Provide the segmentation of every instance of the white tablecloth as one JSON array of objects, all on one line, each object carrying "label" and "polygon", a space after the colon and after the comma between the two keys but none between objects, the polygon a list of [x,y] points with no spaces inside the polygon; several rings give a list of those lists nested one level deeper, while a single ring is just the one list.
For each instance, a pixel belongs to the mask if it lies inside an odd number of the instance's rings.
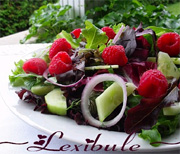
[{"label": "white tablecloth", "polygon": [[[29,154],[31,153],[44,154],[69,153],[86,154],[95,153],[91,151],[88,151],[84,152],[83,150],[77,151],[66,151],[68,152],[62,151],[53,151],[48,151],[44,150],[37,152],[29,152],[27,148],[32,145],[34,145],[34,141],[38,141],[38,134],[42,134],[47,136],[51,135],[36,129],[21,120],[10,111],[3,101],[3,98],[1,94],[0,101],[0,150],[0,154]],[[0,46],[0,69],[1,71],[0,76],[2,76],[3,72],[6,72],[9,65],[13,63],[14,61],[18,59],[24,54],[26,54],[43,47],[48,46],[48,44],[33,44],[29,45],[4,45]],[[61,140],[61,145],[65,145],[68,144],[72,146],[76,144],[65,140]],[[55,147],[59,147],[59,143],[58,138],[53,140],[51,144]],[[180,150],[178,150],[174,151],[162,152],[164,154],[179,154]],[[112,152],[98,151],[97,154],[113,153],[114,154],[119,153],[117,154],[121,154],[124,152]],[[21,145],[13,144],[12,143],[25,143]],[[3,82],[0,78],[0,83]],[[140,152],[133,152],[135,154]],[[0,88],[4,88],[2,87],[0,86]]]}]

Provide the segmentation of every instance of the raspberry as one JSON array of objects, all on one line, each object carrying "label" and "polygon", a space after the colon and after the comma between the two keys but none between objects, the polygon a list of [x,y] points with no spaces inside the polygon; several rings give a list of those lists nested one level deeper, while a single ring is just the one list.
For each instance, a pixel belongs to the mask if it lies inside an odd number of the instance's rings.
[{"label": "raspberry", "polygon": [[102,54],[102,58],[103,58],[105,64],[116,65],[122,66],[126,64],[128,61],[127,57],[126,56],[124,47],[120,45],[113,45],[115,46],[110,46],[105,48]]},{"label": "raspberry", "polygon": [[81,31],[81,29],[79,28],[74,30],[71,32],[72,37],[76,39],[79,38]]},{"label": "raspberry", "polygon": [[176,33],[170,32],[168,33],[163,34],[160,38],[159,36],[159,39],[157,41],[157,45],[160,51],[165,52],[169,54],[169,56],[177,56],[180,52],[180,35]]},{"label": "raspberry", "polygon": [[180,84],[179,82],[178,88],[180,89]]},{"label": "raspberry", "polygon": [[70,56],[66,53],[68,52],[60,52],[56,54],[51,61],[49,65],[49,73],[53,76],[55,75],[64,73],[70,70],[71,70],[72,66],[72,62]]},{"label": "raspberry", "polygon": [[112,28],[108,27],[103,27],[101,30],[106,33],[107,37],[108,35],[109,40],[114,38],[116,34]]},{"label": "raspberry", "polygon": [[22,67],[25,72],[28,73],[34,73],[40,75],[42,75],[47,68],[48,68],[47,64],[43,59],[39,58],[32,58],[28,60],[23,64],[23,67]]},{"label": "raspberry", "polygon": [[141,76],[140,81],[137,91],[138,89],[138,93],[142,96],[149,98],[157,98],[162,96],[166,94],[168,87],[168,82],[164,75],[158,70],[152,69],[154,70],[150,69],[152,70],[149,70],[143,73],[142,78]]},{"label": "raspberry", "polygon": [[49,51],[49,57],[51,61],[52,59],[58,52],[65,51],[68,53],[72,47],[71,48],[70,42],[69,44],[65,38],[61,38],[56,40],[55,40],[52,45]]}]

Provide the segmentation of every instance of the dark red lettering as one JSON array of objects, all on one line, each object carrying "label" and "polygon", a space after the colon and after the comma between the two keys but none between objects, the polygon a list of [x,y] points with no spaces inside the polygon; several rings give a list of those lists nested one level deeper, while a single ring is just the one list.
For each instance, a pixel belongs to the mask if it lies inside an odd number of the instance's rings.
[{"label": "dark red lettering", "polygon": [[132,146],[128,149],[131,151],[137,151],[137,149],[141,146],[138,144],[136,144]]},{"label": "dark red lettering", "polygon": [[[124,142],[122,148],[121,146],[121,151],[128,151],[126,150],[128,149],[125,150],[125,146],[131,142],[134,138],[136,134],[134,131],[133,133],[129,134],[129,135]],[[132,139],[130,139],[133,134],[135,135],[132,137]]]},{"label": "dark red lettering", "polygon": [[104,149],[104,151],[118,151],[116,149],[116,145],[112,145],[114,146],[111,148],[108,147],[111,145],[106,145]]},{"label": "dark red lettering", "polygon": [[75,148],[70,151],[75,151],[73,150],[78,151],[79,151],[79,147],[83,145],[82,144],[80,145],[74,145]]},{"label": "dark red lettering", "polygon": [[[99,144],[96,144],[101,135],[102,134],[98,134],[91,148],[91,151],[97,151],[101,150],[103,146]],[[93,148],[97,147],[96,148],[96,149]]]},{"label": "dark red lettering", "polygon": [[68,151],[71,146],[72,145],[67,144],[62,146],[61,146],[59,150],[62,151]]}]

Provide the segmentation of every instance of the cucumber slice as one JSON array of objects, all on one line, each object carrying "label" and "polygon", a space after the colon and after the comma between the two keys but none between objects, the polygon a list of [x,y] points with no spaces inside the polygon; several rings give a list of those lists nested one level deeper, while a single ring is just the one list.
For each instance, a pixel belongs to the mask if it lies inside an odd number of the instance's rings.
[{"label": "cucumber slice", "polygon": [[[113,112],[115,108],[121,104],[123,100],[123,92],[121,87],[115,82],[105,90],[102,94],[97,97],[95,101],[96,103],[98,115],[100,121],[103,122],[107,116],[108,116]],[[126,83],[127,95],[128,96],[133,93],[133,92],[136,88],[136,86],[132,83]]]},{"label": "cucumber slice", "polygon": [[61,115],[66,115],[67,113],[67,107],[66,100],[65,96],[64,96],[62,91],[59,89],[55,89],[53,90],[46,95],[45,96],[45,100],[47,104],[47,107],[48,111],[54,114]]},{"label": "cucumber slice", "polygon": [[174,103],[172,106],[166,107],[163,108],[163,114],[167,116],[173,116],[179,114],[180,114],[180,103]]},{"label": "cucumber slice", "polygon": [[32,87],[31,88],[31,92],[37,95],[44,96],[45,95],[54,89],[54,86],[52,85],[36,85]]},{"label": "cucumber slice", "polygon": [[163,52],[159,52],[158,55],[158,67],[157,69],[163,73],[167,79],[169,79],[174,78],[179,79],[180,75],[180,71],[173,62],[168,54]]}]

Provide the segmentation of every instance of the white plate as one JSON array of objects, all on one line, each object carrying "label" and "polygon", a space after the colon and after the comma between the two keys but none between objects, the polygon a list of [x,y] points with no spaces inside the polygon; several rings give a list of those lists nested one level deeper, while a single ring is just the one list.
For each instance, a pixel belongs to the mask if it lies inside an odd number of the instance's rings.
[{"label": "white plate", "polygon": [[[119,152],[129,134],[123,133],[110,131],[102,130],[89,126],[77,125],[74,121],[67,117],[46,114],[42,114],[38,111],[33,111],[34,107],[32,104],[28,104],[21,101],[15,93],[17,89],[10,87],[8,77],[11,72],[11,69],[14,68],[13,61],[6,63],[6,68],[1,76],[0,80],[1,84],[0,92],[5,102],[12,112],[30,125],[47,133],[51,134],[57,131],[62,131],[64,134],[63,139],[65,139],[76,143],[77,144],[87,144],[86,139],[95,140],[98,134],[101,134],[98,140],[97,144],[100,144],[104,146],[109,145],[111,146],[116,145],[116,148]],[[141,145],[137,150],[139,152],[151,152],[164,151],[175,150],[180,149],[180,144],[170,145],[163,144],[158,147],[154,147],[150,146],[147,142],[143,140],[136,135],[132,141],[128,140],[129,144],[128,142],[125,146],[126,150],[130,148],[131,146],[136,145]],[[167,138],[162,140],[164,142],[173,143],[180,142],[180,128],[174,134]]]}]

